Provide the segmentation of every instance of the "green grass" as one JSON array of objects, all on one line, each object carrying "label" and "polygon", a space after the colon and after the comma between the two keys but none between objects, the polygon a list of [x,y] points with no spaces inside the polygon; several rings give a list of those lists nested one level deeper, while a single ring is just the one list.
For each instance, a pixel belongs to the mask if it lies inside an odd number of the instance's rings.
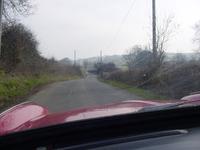
[{"label": "green grass", "polygon": [[15,103],[16,99],[26,95],[30,93],[33,89],[39,86],[53,82],[59,81],[70,80],[78,78],[78,76],[62,76],[48,75],[32,76],[14,76],[14,77],[6,75],[2,75],[1,77],[0,75],[0,108],[4,107],[5,105],[9,105]]},{"label": "green grass", "polygon": [[156,94],[152,92],[151,91],[136,87],[132,86],[129,85],[121,82],[110,80],[101,80],[101,81],[110,85],[114,87],[116,87],[127,90],[127,91],[136,95],[145,99],[154,100],[164,100],[168,99],[167,97]]}]

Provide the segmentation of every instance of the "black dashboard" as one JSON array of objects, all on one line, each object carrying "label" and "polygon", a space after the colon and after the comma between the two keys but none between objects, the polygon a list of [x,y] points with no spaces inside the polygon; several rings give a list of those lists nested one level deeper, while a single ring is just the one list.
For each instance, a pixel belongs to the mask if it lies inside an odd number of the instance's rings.
[{"label": "black dashboard", "polygon": [[116,150],[132,150],[130,149],[143,150],[200,150],[200,105],[195,107],[186,107],[173,109],[161,110],[149,112],[138,113],[123,115],[79,121],[58,125],[11,134],[0,137],[0,149],[39,149],[49,150],[56,149],[60,150],[79,149]]},{"label": "black dashboard", "polygon": [[[134,137],[124,138],[122,143],[119,139],[118,143],[97,147],[93,149],[100,150],[144,150],[199,150],[200,148],[200,128],[196,128],[194,129],[184,130],[186,131],[179,134],[169,135],[160,135],[160,137],[148,137],[145,139],[135,140]],[[127,140],[127,141],[123,141],[125,140]],[[132,140],[130,139],[133,138]]]},{"label": "black dashboard", "polygon": [[180,130],[174,130],[157,132],[153,133],[143,134],[138,136],[134,136],[126,137],[110,140],[93,143],[69,147],[64,148],[62,148],[67,150],[70,149],[81,149],[102,150],[199,150],[200,148],[200,128],[192,128],[194,129]]}]

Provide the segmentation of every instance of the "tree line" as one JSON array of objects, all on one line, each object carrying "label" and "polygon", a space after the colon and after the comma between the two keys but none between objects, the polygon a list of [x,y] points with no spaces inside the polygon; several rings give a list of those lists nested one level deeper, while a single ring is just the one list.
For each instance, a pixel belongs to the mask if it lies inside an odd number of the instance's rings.
[{"label": "tree line", "polygon": [[22,24],[18,23],[17,16],[21,15],[25,16],[30,14],[33,8],[31,0],[5,0],[3,10],[2,40],[0,60],[0,65],[1,69],[6,73],[11,74],[36,75],[45,73],[58,74],[81,74],[80,67],[71,65],[70,64],[66,65],[60,63],[53,58],[49,59],[42,56],[38,50],[39,43],[36,38],[32,31]]}]

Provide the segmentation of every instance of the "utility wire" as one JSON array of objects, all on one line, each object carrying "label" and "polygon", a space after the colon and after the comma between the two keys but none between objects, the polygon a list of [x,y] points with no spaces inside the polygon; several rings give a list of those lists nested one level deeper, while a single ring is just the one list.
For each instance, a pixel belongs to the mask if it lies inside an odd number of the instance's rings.
[{"label": "utility wire", "polygon": [[111,48],[112,45],[117,38],[121,30],[129,15],[131,11],[135,4],[136,0],[132,0],[132,2],[127,12],[124,17],[123,17],[118,29],[117,29],[116,33],[108,46],[108,49]]}]

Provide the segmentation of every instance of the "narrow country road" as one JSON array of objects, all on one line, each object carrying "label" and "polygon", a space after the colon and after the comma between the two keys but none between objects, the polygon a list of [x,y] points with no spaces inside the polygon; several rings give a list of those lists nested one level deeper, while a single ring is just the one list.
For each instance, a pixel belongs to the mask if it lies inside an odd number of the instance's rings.
[{"label": "narrow country road", "polygon": [[75,109],[84,107],[101,105],[116,102],[127,100],[129,100],[142,99],[132,94],[131,94],[124,90],[119,89],[98,81],[94,75],[89,75],[87,78],[83,79],[53,83],[34,95],[28,98],[28,101],[32,101],[44,106],[46,106],[52,112],[60,112]]}]

